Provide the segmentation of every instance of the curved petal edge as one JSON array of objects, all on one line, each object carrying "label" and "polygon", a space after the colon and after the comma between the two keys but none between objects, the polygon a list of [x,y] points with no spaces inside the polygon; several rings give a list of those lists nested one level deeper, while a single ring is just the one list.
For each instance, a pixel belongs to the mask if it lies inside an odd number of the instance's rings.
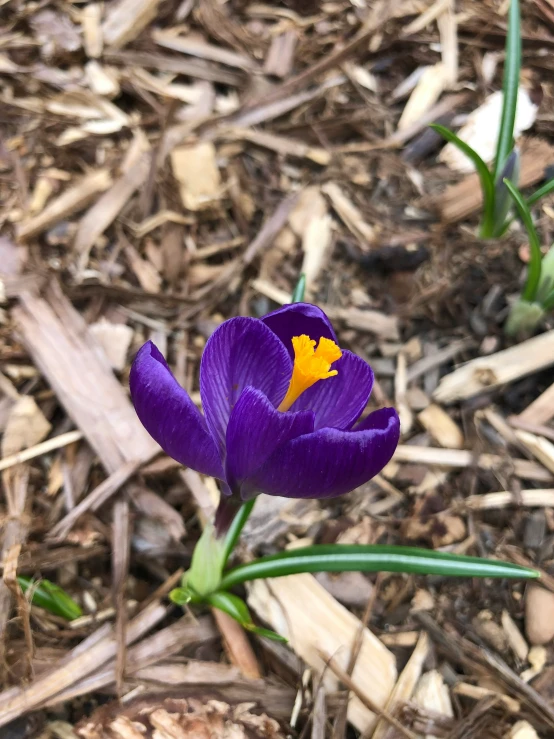
[{"label": "curved petal edge", "polygon": [[223,479],[223,469],[220,457],[215,443],[207,428],[205,420],[187,393],[179,384],[173,375],[163,356],[152,342],[147,342],[138,352],[132,365],[130,376],[130,388],[132,401],[140,421],[149,433],[168,455],[182,464],[204,474]]}]

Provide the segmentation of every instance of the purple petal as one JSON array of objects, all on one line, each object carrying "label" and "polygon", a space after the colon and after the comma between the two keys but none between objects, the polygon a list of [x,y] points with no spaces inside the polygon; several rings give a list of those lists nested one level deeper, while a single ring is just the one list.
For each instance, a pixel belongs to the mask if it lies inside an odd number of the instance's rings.
[{"label": "purple petal", "polygon": [[226,478],[232,489],[237,487],[263,465],[272,453],[285,443],[303,434],[311,433],[314,428],[314,414],[308,411],[303,411],[298,413],[277,411],[262,392],[248,386],[242,393],[230,416],[226,438],[227,446],[226,469]]},{"label": "purple petal", "polygon": [[200,377],[200,393],[208,427],[222,452],[225,447],[226,431],[231,411],[244,389],[249,386],[261,391],[274,406],[278,405],[286,393],[292,372],[292,363],[284,346],[270,329],[259,319],[239,317],[225,321],[212,335],[207,343],[201,360]]},{"label": "purple petal", "polygon": [[339,429],[349,429],[360,416],[366,405],[372,389],[374,378],[372,369],[364,360],[352,353],[345,350],[339,360],[333,364],[331,368],[339,371],[337,375],[317,382],[310,388],[304,392],[292,406],[291,411],[312,410],[315,414],[315,430],[328,427]]},{"label": "purple petal", "polygon": [[152,342],[148,342],[138,351],[132,366],[130,376],[130,388],[132,400],[139,419],[150,434],[168,455],[182,464],[205,474],[220,478],[224,477],[220,457],[213,439],[208,431],[205,420],[185,390],[178,384],[161,353]]},{"label": "purple petal", "polygon": [[319,307],[306,303],[296,303],[284,306],[262,317],[262,321],[276,334],[285,346],[291,358],[294,359],[292,340],[293,336],[299,336],[304,334],[317,341],[322,337],[328,338],[338,344],[338,341],[329,319]]},{"label": "purple petal", "polygon": [[400,430],[398,415],[393,408],[385,408],[372,413],[364,422],[364,430],[346,431],[331,429],[322,429],[313,433],[298,437],[276,450],[261,469],[248,480],[249,489],[267,494],[293,498],[331,498],[348,492],[363,484],[381,471],[391,458],[397,446]]}]

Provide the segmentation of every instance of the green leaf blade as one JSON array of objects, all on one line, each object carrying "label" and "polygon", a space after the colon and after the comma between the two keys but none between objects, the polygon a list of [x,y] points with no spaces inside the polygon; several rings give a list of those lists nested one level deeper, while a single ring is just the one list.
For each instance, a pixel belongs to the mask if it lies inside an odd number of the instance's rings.
[{"label": "green leaf blade", "polygon": [[538,189],[530,196],[526,200],[527,206],[530,207],[544,197],[554,191],[554,178],[552,178],[543,185]]},{"label": "green leaf blade", "polygon": [[522,293],[522,299],[528,302],[532,303],[535,299],[541,276],[541,269],[542,255],[539,238],[533,223],[532,216],[528,206],[516,186],[505,178],[504,183],[513,199],[519,216],[523,223],[527,232],[529,238],[530,248],[530,259],[526,284]]},{"label": "green leaf blade", "polygon": [[79,605],[61,588],[48,580],[42,580],[36,581],[31,578],[23,576],[18,576],[17,580],[23,592],[26,593],[30,590],[32,603],[55,615],[59,616],[69,621],[71,621],[82,616],[82,611]]},{"label": "green leaf blade", "polygon": [[239,597],[231,593],[218,591],[213,593],[206,597],[206,602],[213,607],[218,609],[230,616],[242,626],[246,630],[282,643],[286,643],[287,639],[272,631],[255,625],[245,602]]},{"label": "green leaf blade", "polygon": [[400,547],[381,545],[366,546],[360,545],[316,545],[303,548],[261,558],[252,562],[234,568],[224,574],[220,585],[221,589],[228,589],[253,579],[278,577],[301,573],[355,571],[370,572],[381,571],[428,575],[506,578],[534,578],[539,576],[535,570],[505,562],[474,557],[460,556],[412,547]]},{"label": "green leaf blade", "polygon": [[503,104],[496,154],[494,176],[498,177],[513,147],[513,137],[517,106],[522,53],[519,0],[511,0],[510,4],[506,42],[505,63],[503,81]]},{"label": "green leaf blade", "polygon": [[472,161],[477,171],[479,178],[483,196],[483,214],[481,231],[484,237],[488,237],[492,236],[494,225],[495,191],[495,181],[484,160],[468,144],[463,141],[455,134],[447,128],[439,124],[431,124],[431,128],[441,135],[444,139],[455,146]]}]

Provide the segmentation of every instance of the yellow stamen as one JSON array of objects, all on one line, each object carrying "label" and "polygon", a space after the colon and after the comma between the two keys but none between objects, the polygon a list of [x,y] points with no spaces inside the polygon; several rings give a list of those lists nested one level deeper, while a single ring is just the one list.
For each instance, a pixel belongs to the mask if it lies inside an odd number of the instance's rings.
[{"label": "yellow stamen", "polygon": [[330,370],[330,366],[342,356],[341,350],[332,340],[321,337],[316,349],[316,342],[306,335],[292,337],[292,342],[295,356],[291,380],[285,397],[277,409],[281,411],[287,411],[304,391],[320,380],[329,378],[338,374],[337,370]]}]

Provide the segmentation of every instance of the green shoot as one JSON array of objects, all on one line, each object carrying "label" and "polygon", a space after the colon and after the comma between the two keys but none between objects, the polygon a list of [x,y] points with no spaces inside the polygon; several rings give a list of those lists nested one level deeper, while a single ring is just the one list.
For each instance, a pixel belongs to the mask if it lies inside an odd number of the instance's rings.
[{"label": "green shoot", "polygon": [[[519,177],[519,156],[514,146],[514,131],[517,107],[522,53],[520,8],[519,0],[511,0],[509,12],[505,51],[505,62],[503,80],[503,101],[496,152],[493,166],[491,170],[477,152],[464,142],[450,130],[437,124],[431,125],[445,140],[453,144],[473,162],[479,177],[483,198],[483,206],[480,230],[480,237],[486,239],[501,237],[507,230],[512,220],[510,214],[510,198],[504,185],[507,178],[517,186]],[[545,195],[554,190],[554,179],[552,179],[527,198],[527,205],[532,205]]]},{"label": "green shoot", "polygon": [[30,594],[32,603],[55,615],[59,616],[69,621],[73,620],[82,616],[82,611],[79,605],[61,588],[57,585],[46,579],[36,580],[23,576],[18,576],[17,580],[23,592]]},{"label": "green shoot", "polygon": [[[525,228],[528,236],[530,248],[530,259],[528,267],[527,278],[521,296],[511,307],[505,329],[507,335],[522,335],[534,332],[547,312],[554,308],[554,248],[553,246],[543,258],[539,238],[533,222],[529,206],[529,199],[525,201],[522,195],[512,182],[505,180],[505,184],[514,202],[517,213]],[[546,186],[541,189],[546,191]]]}]

